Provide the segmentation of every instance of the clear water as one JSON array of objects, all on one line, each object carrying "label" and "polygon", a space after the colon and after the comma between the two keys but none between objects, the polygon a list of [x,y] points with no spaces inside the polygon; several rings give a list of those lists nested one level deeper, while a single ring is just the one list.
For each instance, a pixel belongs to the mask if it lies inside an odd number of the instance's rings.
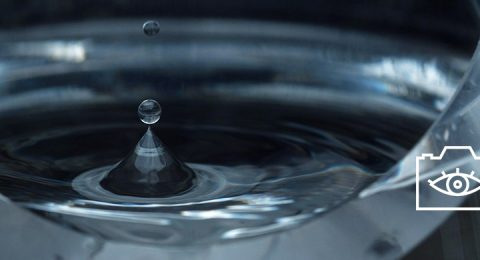
[{"label": "clear water", "polygon": [[[195,171],[198,177],[198,183],[188,192],[164,198],[147,198],[117,195],[100,190],[98,182],[107,171],[103,169],[116,163],[128,154],[145,130],[137,121],[135,108],[120,105],[85,107],[44,112],[30,115],[29,120],[10,118],[9,125],[1,130],[13,133],[2,141],[2,174],[0,184],[2,193],[27,207],[48,212],[50,216],[60,217],[82,229],[91,228],[97,233],[113,238],[167,242],[194,242],[215,239],[226,239],[260,234],[288,227],[328,211],[354,196],[374,178],[373,174],[384,171],[403,155],[429,123],[424,118],[410,117],[390,109],[387,114],[379,113],[372,119],[374,111],[365,114],[368,118],[338,111],[321,115],[313,111],[309,113],[302,108],[267,104],[201,104],[192,101],[163,105],[168,109],[162,121],[154,130],[175,153]],[[93,174],[87,176],[95,179],[72,186],[72,181],[78,176],[93,169]],[[395,128],[385,124],[393,115],[399,121]],[[412,126],[409,132],[403,130],[406,123]],[[226,113],[237,118],[221,116]]]},{"label": "clear water", "polygon": [[149,36],[153,36],[159,33],[160,29],[160,24],[156,21],[155,21],[149,20],[151,21],[146,21],[143,25],[143,30],[145,35]]},{"label": "clear water", "polygon": [[[354,197],[367,185],[392,166],[410,149],[425,131],[453,91],[453,84],[462,73],[461,58],[442,50],[427,52],[420,46],[411,46],[399,53],[397,46],[383,39],[361,37],[352,48],[330,31],[317,31],[314,38],[308,28],[299,35],[288,26],[271,26],[262,29],[276,35],[246,34],[239,24],[201,27],[167,24],[155,42],[139,33],[130,35],[95,32],[73,36],[65,29],[70,46],[64,42],[52,53],[47,48],[58,35],[47,37],[48,33],[39,29],[43,38],[28,40],[32,33],[18,36],[19,42],[3,44],[3,62],[7,68],[1,88],[5,96],[0,102],[0,157],[0,193],[37,213],[81,231],[116,240],[179,245],[220,241],[265,234],[290,228],[327,213]],[[197,176],[193,187],[184,192],[161,197],[144,197],[116,194],[102,188],[99,183],[108,171],[131,151],[147,129],[137,118],[137,104],[147,97],[156,98],[162,104],[162,119],[151,129]],[[26,47],[39,51],[15,52]],[[433,82],[439,85],[434,91],[428,86]],[[76,55],[71,47],[82,46]],[[404,53],[410,50],[408,59]]]},{"label": "clear water", "polygon": [[156,100],[148,99],[141,102],[138,108],[138,113],[140,120],[144,123],[148,125],[155,124],[160,119],[161,115],[161,107]]}]

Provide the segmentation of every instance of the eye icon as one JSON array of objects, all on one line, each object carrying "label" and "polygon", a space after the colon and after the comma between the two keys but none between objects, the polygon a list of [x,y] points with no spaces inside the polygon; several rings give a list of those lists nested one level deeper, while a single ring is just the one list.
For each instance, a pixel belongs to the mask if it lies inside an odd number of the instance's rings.
[{"label": "eye icon", "polygon": [[[448,173],[448,174],[443,171],[441,176],[434,180],[428,180],[430,186],[436,190],[444,194],[451,196],[465,196],[473,193],[480,190],[480,186],[476,186],[480,183],[480,179],[476,178],[474,175],[475,172],[473,171],[469,174],[463,173],[459,171],[459,168],[456,168],[456,172]],[[476,188],[470,189],[471,186]]]}]

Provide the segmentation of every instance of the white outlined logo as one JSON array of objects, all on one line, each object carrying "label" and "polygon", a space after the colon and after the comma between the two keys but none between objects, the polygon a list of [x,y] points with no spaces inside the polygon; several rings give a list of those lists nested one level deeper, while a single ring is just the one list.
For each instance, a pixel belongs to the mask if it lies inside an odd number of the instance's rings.
[{"label": "white outlined logo", "polygon": [[444,210],[480,210],[480,207],[451,207],[447,206],[443,207],[438,205],[432,206],[428,206],[420,205],[420,198],[419,194],[421,190],[420,187],[424,189],[431,189],[444,195],[454,197],[460,197],[472,194],[480,190],[480,179],[474,175],[476,171],[459,168],[455,168],[455,172],[449,172],[445,170],[441,171],[438,176],[428,179],[428,182],[421,182],[420,179],[420,164],[425,161],[442,161],[448,152],[455,150],[466,154],[465,158],[480,165],[480,156],[477,156],[471,146],[445,146],[442,151],[438,156],[428,153],[426,153],[416,157],[416,210],[429,210],[433,211]]},{"label": "white outlined logo", "polygon": [[[473,193],[479,190],[480,186],[470,190],[470,182],[473,181],[480,184],[480,180],[474,176],[474,170],[470,174],[462,173],[460,172],[459,168],[456,168],[456,172],[448,173],[448,174],[442,171],[442,175],[434,180],[429,179],[428,181],[431,187],[444,194],[451,196],[465,196]],[[443,182],[445,179],[445,184],[446,190],[441,187],[439,183]]]}]

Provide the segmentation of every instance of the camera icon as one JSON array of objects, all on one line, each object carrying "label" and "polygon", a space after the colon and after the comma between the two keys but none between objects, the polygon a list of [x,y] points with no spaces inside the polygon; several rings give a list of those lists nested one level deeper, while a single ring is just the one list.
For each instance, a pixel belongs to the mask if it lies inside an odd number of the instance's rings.
[{"label": "camera icon", "polygon": [[[467,207],[455,206],[462,202],[464,197],[480,191],[480,171],[477,177],[474,169],[480,169],[480,156],[477,156],[474,150],[471,146],[445,146],[440,154],[436,155],[430,153],[426,153],[416,157],[416,210],[430,210],[434,211],[443,210],[480,210],[480,207]],[[422,172],[422,169],[435,169],[428,171]],[[429,178],[420,179],[421,174]],[[455,168],[450,168],[455,164]],[[463,165],[460,167],[456,166]]]}]

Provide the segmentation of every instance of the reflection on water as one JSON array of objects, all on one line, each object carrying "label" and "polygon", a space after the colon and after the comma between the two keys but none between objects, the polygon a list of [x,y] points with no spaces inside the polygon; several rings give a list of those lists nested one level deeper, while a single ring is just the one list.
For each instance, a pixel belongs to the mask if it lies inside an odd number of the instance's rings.
[{"label": "reflection on water", "polygon": [[[0,192],[15,201],[48,217],[87,232],[118,240],[168,244],[204,243],[263,234],[292,227],[328,212],[353,198],[369,183],[396,163],[425,131],[452,93],[454,84],[463,71],[462,58],[438,50],[377,37],[287,25],[176,23],[162,21],[162,33],[150,39],[138,32],[138,23],[123,23],[122,31],[106,30],[107,26],[60,28],[51,32],[44,28],[37,32],[16,35],[17,42],[1,41],[0,119],[8,124],[0,126]],[[145,98],[156,98],[165,110],[159,123],[152,129],[178,157],[195,171],[197,178],[192,188],[174,196],[147,198],[109,192],[98,184],[104,175],[131,151],[145,130],[137,120],[136,105]]]}]

